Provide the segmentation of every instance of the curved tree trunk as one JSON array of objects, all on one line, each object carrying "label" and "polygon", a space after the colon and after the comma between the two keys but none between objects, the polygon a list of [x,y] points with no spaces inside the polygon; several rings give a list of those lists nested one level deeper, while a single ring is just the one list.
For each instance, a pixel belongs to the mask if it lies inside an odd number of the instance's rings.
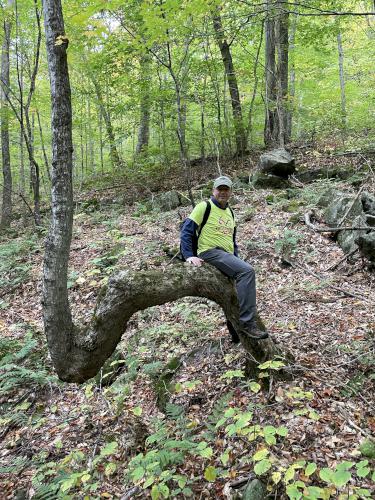
[{"label": "curved tree trunk", "polygon": [[[59,377],[67,382],[82,382],[95,375],[118,344],[131,316],[139,310],[179,299],[185,296],[202,296],[214,301],[222,307],[229,322],[238,329],[238,299],[233,282],[213,267],[198,268],[181,265],[170,267],[168,271],[149,271],[137,272],[121,271],[111,277],[108,286],[102,290],[90,324],[85,330],[73,326],[67,291],[67,271],[72,229],[73,204],[72,187],[72,124],[70,88],[66,52],[68,40],[65,35],[60,0],[43,0],[52,104],[52,222],[45,251],[43,286],[43,307],[44,323],[51,357]],[[278,350],[270,338],[257,343],[248,339],[241,338],[242,343],[255,359],[262,360],[273,356]]]}]

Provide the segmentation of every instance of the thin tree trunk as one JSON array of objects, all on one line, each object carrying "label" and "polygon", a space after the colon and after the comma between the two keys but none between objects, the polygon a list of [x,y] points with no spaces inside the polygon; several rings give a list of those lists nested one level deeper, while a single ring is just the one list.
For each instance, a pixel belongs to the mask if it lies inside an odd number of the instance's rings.
[{"label": "thin tree trunk", "polygon": [[265,115],[264,138],[264,142],[266,146],[271,146],[275,144],[278,135],[277,122],[277,107],[276,102],[277,98],[276,81],[275,43],[275,14],[273,8],[273,0],[267,0],[267,16],[265,22]]},{"label": "thin tree trunk", "polygon": [[99,122],[99,130],[100,150],[100,157],[101,173],[103,176],[104,172],[104,158],[103,151],[104,147],[103,138],[103,119],[102,114],[100,108],[98,108]]},{"label": "thin tree trunk", "polygon": [[283,148],[288,141],[289,143],[289,137],[287,137],[287,121],[288,99],[288,74],[289,52],[289,43],[288,32],[289,14],[287,10],[287,3],[279,0],[278,5],[278,14],[276,19],[275,32],[276,36],[277,60],[277,95],[279,130],[278,144]]},{"label": "thin tree trunk", "polygon": [[[5,18],[3,25],[4,36],[3,40],[1,58],[1,84],[0,88],[1,106],[1,138],[2,160],[3,182],[2,211],[1,215],[0,228],[7,228],[10,224],[12,216],[12,176],[10,159],[9,136],[9,119],[8,115],[9,111],[8,103],[10,78],[9,73],[10,60],[9,55],[10,44],[11,24],[10,20]],[[12,0],[8,0],[8,8],[12,7]]]},{"label": "thin tree trunk", "polygon": [[[295,70],[295,66],[294,59],[293,55],[290,62],[289,81],[289,104],[287,112],[287,116],[286,135],[290,141],[292,136],[293,121],[293,117],[295,94],[295,76],[296,78]],[[297,26],[298,18],[298,14],[293,16],[293,20],[291,24],[290,34],[289,39],[289,55],[293,54],[295,49],[295,37]]]},{"label": "thin tree trunk", "polygon": [[341,96],[341,123],[343,138],[345,135],[347,123],[346,100],[345,84],[344,65],[344,52],[342,42],[342,38],[340,30],[337,34],[338,55],[339,67],[340,90]]},{"label": "thin tree trunk", "polygon": [[39,111],[37,110],[36,110],[38,125],[40,138],[43,156],[45,167],[49,181],[51,181],[50,168],[48,159],[46,151],[44,142],[43,131],[41,123]]},{"label": "thin tree trunk", "polygon": [[229,44],[226,40],[220,15],[216,14],[213,18],[213,24],[215,35],[221,54],[229,89],[231,100],[234,124],[236,141],[236,146],[237,154],[240,155],[244,153],[246,149],[246,141],[245,132],[243,124],[241,103],[239,90],[235,71]]},{"label": "thin tree trunk", "polygon": [[143,151],[143,152],[147,150],[149,142],[150,116],[150,111],[151,105],[149,89],[150,83],[150,58],[148,54],[141,57],[140,64],[140,84],[141,99],[140,108],[140,122],[138,132],[138,137],[135,154],[138,155]]},{"label": "thin tree trunk", "polygon": [[246,142],[248,142],[249,135],[251,139],[252,127],[252,117],[255,100],[257,94],[258,84],[259,80],[257,70],[258,70],[259,58],[263,40],[264,24],[263,22],[262,24],[260,36],[260,39],[255,59],[253,73],[254,71],[254,85],[253,92],[248,114],[248,125],[246,131]]},{"label": "thin tree trunk", "polygon": [[106,128],[110,149],[110,156],[113,168],[119,168],[123,166],[123,162],[119,154],[117,147],[110,115],[105,105],[101,89],[98,83],[90,73],[91,80],[94,86],[95,91],[99,107],[100,107]]}]

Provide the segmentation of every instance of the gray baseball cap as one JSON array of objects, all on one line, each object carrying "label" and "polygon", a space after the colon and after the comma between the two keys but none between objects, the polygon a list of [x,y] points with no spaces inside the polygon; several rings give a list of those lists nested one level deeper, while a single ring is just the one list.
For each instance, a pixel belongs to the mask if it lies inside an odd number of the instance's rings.
[{"label": "gray baseball cap", "polygon": [[213,187],[216,188],[220,186],[228,186],[226,187],[232,188],[233,183],[232,182],[230,178],[226,176],[219,176],[221,177],[216,178],[214,182]]}]

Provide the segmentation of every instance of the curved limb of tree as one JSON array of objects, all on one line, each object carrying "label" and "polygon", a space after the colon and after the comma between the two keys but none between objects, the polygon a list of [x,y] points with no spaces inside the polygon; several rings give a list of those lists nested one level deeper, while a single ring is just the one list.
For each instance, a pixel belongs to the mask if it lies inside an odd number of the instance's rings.
[{"label": "curved limb of tree", "polygon": [[114,274],[99,298],[89,326],[84,330],[76,327],[67,332],[60,331],[58,335],[49,335],[49,346],[54,364],[60,378],[70,382],[82,382],[95,375],[117,346],[131,316],[139,310],[177,300],[187,296],[205,297],[221,306],[227,319],[239,333],[242,344],[256,362],[261,362],[281,353],[271,338],[258,342],[241,335],[238,322],[238,301],[233,281],[226,277],[213,267],[208,265],[200,268],[179,264],[169,268],[167,271],[153,270],[132,272],[124,270]]}]

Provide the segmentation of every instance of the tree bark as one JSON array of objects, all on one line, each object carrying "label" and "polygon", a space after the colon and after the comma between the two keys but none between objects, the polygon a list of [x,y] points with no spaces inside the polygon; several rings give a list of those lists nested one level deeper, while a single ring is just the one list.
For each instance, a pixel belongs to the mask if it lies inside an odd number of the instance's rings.
[{"label": "tree bark", "polygon": [[[12,177],[10,159],[9,136],[9,120],[8,116],[9,110],[8,106],[10,78],[9,73],[10,60],[9,55],[11,27],[11,21],[5,17],[3,25],[4,29],[4,34],[1,57],[1,84],[0,88],[1,102],[1,137],[2,159],[3,181],[2,211],[1,215],[0,228],[4,228],[9,227],[12,216]],[[8,0],[9,8],[12,4],[12,0]]]},{"label": "tree bark", "polygon": [[150,60],[149,55],[146,55],[141,58],[140,64],[141,76],[141,85],[140,122],[138,132],[138,137],[136,149],[136,155],[139,155],[142,151],[146,151],[148,147],[149,141],[150,117],[150,108],[151,106],[149,90],[149,70]]},{"label": "tree bark", "polygon": [[242,111],[240,95],[235,71],[229,44],[226,40],[220,15],[216,14],[213,18],[213,24],[215,35],[221,54],[230,93],[234,124],[236,143],[236,151],[238,155],[242,155],[246,149],[246,139],[242,116]]},{"label": "tree bark", "polygon": [[341,102],[341,122],[342,130],[343,134],[345,134],[347,122],[346,101],[345,83],[344,68],[344,52],[342,42],[342,38],[340,30],[337,34],[338,55],[339,69],[340,88]]},{"label": "tree bark", "polygon": [[123,162],[118,152],[112,123],[110,115],[105,105],[101,89],[99,84],[93,75],[89,74],[94,87],[97,99],[104,121],[105,125],[110,148],[110,156],[112,164],[114,168],[119,168],[123,166]]},{"label": "tree bark", "polygon": [[43,316],[45,330],[53,364],[59,372],[64,359],[69,363],[73,347],[73,325],[67,291],[67,272],[72,230],[73,214],[72,167],[72,124],[71,95],[66,51],[68,44],[68,39],[65,35],[61,4],[61,0],[43,0],[43,5],[48,65],[49,69],[51,96],[52,164],[51,178],[52,182],[52,221],[46,242],[43,275]]},{"label": "tree bark", "polygon": [[289,140],[287,134],[288,128],[287,124],[288,96],[288,60],[289,48],[288,31],[289,13],[287,9],[287,3],[282,0],[267,0],[266,39],[265,47],[266,51],[265,57],[266,83],[265,114],[264,143],[268,146],[279,146],[283,147]]},{"label": "tree bark", "polygon": [[276,75],[275,46],[275,15],[273,11],[273,0],[267,0],[267,16],[265,22],[265,115],[264,138],[264,142],[266,146],[271,146],[276,144],[276,138],[278,137],[277,118],[277,107],[276,102],[277,98]]}]

